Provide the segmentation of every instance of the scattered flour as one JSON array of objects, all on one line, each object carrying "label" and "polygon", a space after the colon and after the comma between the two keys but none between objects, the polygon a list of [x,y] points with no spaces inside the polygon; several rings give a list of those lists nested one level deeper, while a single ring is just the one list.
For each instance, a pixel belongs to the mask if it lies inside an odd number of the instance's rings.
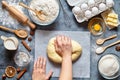
[{"label": "scattered flour", "polygon": [[59,5],[57,1],[58,0],[32,0],[30,6],[31,8],[35,10],[40,11],[42,10],[46,17],[46,19],[44,21],[40,20],[37,18],[35,13],[31,11],[29,12],[31,12],[34,19],[38,21],[41,21],[39,22],[45,24],[50,23],[55,20],[58,15],[59,11]]}]

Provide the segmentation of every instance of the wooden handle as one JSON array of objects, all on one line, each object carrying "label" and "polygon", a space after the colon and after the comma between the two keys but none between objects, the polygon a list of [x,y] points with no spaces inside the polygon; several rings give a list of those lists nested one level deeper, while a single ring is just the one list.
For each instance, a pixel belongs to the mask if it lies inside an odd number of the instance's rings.
[{"label": "wooden handle", "polygon": [[36,27],[35,24],[34,24],[30,21],[28,19],[27,23],[32,30],[35,30]]},{"label": "wooden handle", "polygon": [[2,5],[6,7],[6,8],[10,13],[13,17],[14,17],[19,21],[23,23],[26,23],[28,19],[26,16],[14,7],[13,6],[9,6],[9,5],[6,1],[2,1]]},{"label": "wooden handle", "polygon": [[19,5],[25,8],[32,10],[34,13],[35,11],[23,3],[21,2],[20,1]]},{"label": "wooden handle", "polygon": [[18,73],[17,80],[18,80],[22,77],[27,70],[25,67],[19,74]]},{"label": "wooden handle", "polygon": [[113,35],[105,39],[105,40],[109,40],[117,37],[117,34],[116,34],[114,35]]},{"label": "wooden handle", "polygon": [[4,7],[9,7],[9,6],[6,1],[3,1],[1,2]]},{"label": "wooden handle", "polygon": [[3,27],[5,26],[0,26],[0,29],[7,31],[13,32],[15,31],[9,28]]},{"label": "wooden handle", "polygon": [[113,46],[119,43],[120,43],[120,40],[119,40],[115,42],[110,44],[109,45],[104,48],[107,48]]}]

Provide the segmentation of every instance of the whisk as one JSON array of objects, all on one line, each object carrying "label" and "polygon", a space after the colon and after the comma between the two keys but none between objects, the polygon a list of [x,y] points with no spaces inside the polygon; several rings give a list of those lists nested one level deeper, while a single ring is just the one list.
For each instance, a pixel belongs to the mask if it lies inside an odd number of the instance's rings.
[{"label": "whisk", "polygon": [[64,20],[65,26],[69,27],[70,29],[71,25],[71,21],[69,20],[71,20],[69,16],[65,10],[62,4],[62,2],[63,1],[59,0],[61,8],[63,12]]}]

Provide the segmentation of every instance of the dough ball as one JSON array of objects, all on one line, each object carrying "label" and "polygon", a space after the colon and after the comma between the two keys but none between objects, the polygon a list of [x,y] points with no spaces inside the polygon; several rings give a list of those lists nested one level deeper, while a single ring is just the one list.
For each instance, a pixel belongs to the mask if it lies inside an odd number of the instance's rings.
[{"label": "dough ball", "polygon": [[96,15],[97,13],[98,15],[99,11],[97,7],[93,7],[92,10],[92,14]]},{"label": "dough ball", "polygon": [[81,9],[84,11],[88,9],[88,5],[85,3],[84,2],[81,6]]},{"label": "dough ball", "polygon": [[89,6],[92,7],[95,5],[95,1],[93,0],[89,0],[88,3]]},{"label": "dough ball", "polygon": [[112,0],[106,0],[106,3],[108,7],[112,7],[114,5],[114,1]]},{"label": "dough ball", "polygon": [[76,15],[80,15],[82,12],[83,11],[79,8],[81,7],[75,6],[72,10],[72,12]]},{"label": "dough ball", "polygon": [[106,9],[106,5],[104,3],[100,3],[99,5],[99,9],[102,11],[104,11]]},{"label": "dough ball", "polygon": [[[48,58],[52,61],[56,63],[61,63],[62,62],[62,58],[58,53],[57,54],[55,50],[54,43],[55,38],[51,38],[53,39],[50,39],[47,47],[47,52]],[[72,50],[73,48],[72,57],[72,61],[73,61],[77,60],[80,56],[82,52],[82,48],[80,44],[77,42],[73,40],[72,41]]]},{"label": "dough ball", "polygon": [[92,14],[90,10],[86,10],[88,11],[85,11],[85,15],[88,19],[89,18],[93,15]]}]

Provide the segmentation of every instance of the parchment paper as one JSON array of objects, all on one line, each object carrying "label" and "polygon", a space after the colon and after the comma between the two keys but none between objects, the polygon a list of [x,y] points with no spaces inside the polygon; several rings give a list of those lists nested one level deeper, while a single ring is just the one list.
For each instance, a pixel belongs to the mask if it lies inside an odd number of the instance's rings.
[{"label": "parchment paper", "polygon": [[76,41],[81,44],[82,48],[82,54],[80,58],[75,62],[73,64],[73,77],[78,78],[90,78],[90,34],[89,32],[73,31],[51,31],[37,30],[35,36],[35,60],[40,56],[42,56],[46,58],[47,60],[47,64],[46,68],[47,73],[52,69],[54,73],[53,73],[52,77],[59,77],[61,66],[62,65],[58,65],[50,61],[49,60],[47,56],[46,49],[49,39],[51,39],[53,37],[58,36],[56,35],[61,34],[71,37],[71,39],[75,40]]}]

